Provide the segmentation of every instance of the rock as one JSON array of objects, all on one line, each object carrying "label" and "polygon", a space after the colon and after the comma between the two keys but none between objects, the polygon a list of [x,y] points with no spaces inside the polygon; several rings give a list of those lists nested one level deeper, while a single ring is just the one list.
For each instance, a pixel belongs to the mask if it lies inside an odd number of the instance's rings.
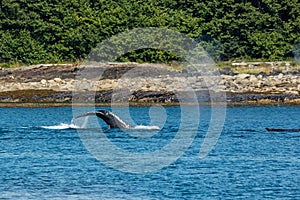
[{"label": "rock", "polygon": [[280,79],[282,79],[284,75],[282,73],[278,74],[277,78],[278,77]]},{"label": "rock", "polygon": [[43,79],[39,82],[41,82],[41,84],[45,85],[47,82],[47,80]]},{"label": "rock", "polygon": [[53,80],[49,80],[48,83],[51,84],[55,84],[55,81]]},{"label": "rock", "polygon": [[232,76],[235,75],[235,74],[230,66],[225,66],[224,68],[219,70],[219,73],[223,75],[228,75]]},{"label": "rock", "polygon": [[57,83],[62,83],[62,79],[60,78],[54,78],[53,80]]},{"label": "rock", "polygon": [[250,82],[254,82],[255,85],[255,81],[256,83],[258,79],[257,79],[255,75],[251,75],[249,79]]},{"label": "rock", "polygon": [[240,74],[236,75],[236,78],[241,79],[245,79],[250,77],[250,75],[248,74]]}]

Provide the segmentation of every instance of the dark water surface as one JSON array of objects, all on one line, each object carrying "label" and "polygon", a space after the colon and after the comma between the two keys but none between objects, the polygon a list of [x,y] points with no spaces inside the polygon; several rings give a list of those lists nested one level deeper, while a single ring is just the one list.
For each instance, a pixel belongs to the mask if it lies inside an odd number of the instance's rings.
[{"label": "dark water surface", "polygon": [[[124,172],[111,168],[100,162],[85,148],[76,129],[58,129],[63,127],[62,123],[70,124],[72,117],[72,108],[0,108],[0,199],[210,199],[233,199],[237,198],[248,199],[300,199],[300,132],[288,132],[282,133],[265,131],[265,127],[288,128],[300,128],[300,107],[227,107],[226,121],[217,144],[209,156],[200,160],[198,156],[210,118],[210,107],[201,107],[201,121],[195,138],[189,149],[176,161],[170,165],[154,172],[137,174]],[[178,118],[180,107],[166,107],[166,115],[167,119],[163,129],[149,139],[128,136],[121,131],[104,128],[104,132],[113,143],[126,151],[138,153],[149,152],[158,150],[169,143],[176,134],[179,125]],[[131,107],[131,116],[137,124],[149,125],[150,121],[148,114],[149,107]],[[147,133],[154,130],[138,130]],[[90,129],[91,136],[95,130]]]}]

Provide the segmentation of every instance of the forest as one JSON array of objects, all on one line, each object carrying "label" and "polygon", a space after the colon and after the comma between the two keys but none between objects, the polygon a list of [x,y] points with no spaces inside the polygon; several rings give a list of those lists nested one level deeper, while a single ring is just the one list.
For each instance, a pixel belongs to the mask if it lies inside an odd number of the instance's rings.
[{"label": "forest", "polygon": [[[5,64],[19,63],[26,64],[72,62],[83,60],[98,43],[116,34],[139,27],[161,27],[173,30],[185,34],[201,44],[206,51],[217,61],[223,61],[244,59],[251,60],[271,60],[269,61],[292,59],[299,50],[300,36],[300,0],[176,0],[161,0],[157,1],[151,0],[40,0],[0,0],[0,63]],[[157,49],[143,49],[128,53],[117,60],[124,61],[160,62],[166,63],[180,58],[172,53]]]}]

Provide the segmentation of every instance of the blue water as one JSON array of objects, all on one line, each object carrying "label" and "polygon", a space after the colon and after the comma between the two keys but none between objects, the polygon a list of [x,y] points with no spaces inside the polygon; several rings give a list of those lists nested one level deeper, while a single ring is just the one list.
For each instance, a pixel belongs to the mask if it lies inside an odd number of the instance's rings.
[{"label": "blue water", "polygon": [[[152,172],[142,173],[130,173],[111,167],[100,161],[86,148],[82,139],[83,135],[95,143],[103,138],[94,136],[98,129],[88,129],[79,131],[75,129],[55,129],[50,126],[61,126],[61,122],[69,125],[72,118],[72,108],[0,108],[0,199],[211,199],[233,199],[237,198],[246,199],[300,199],[300,133],[294,132],[279,133],[265,131],[265,127],[288,128],[300,128],[300,107],[227,107],[226,118],[222,133],[216,145],[209,155],[203,159],[199,159],[199,150],[203,142],[210,118],[210,107],[200,107],[201,119],[194,138],[190,146],[179,159],[167,166]],[[105,127],[101,130],[113,144],[129,152],[138,154],[157,151],[169,143],[175,136],[180,124],[180,107],[166,107],[166,121],[160,131],[150,130],[131,130],[133,134],[148,134],[154,136],[147,138],[133,137],[117,129],[109,129],[99,120],[100,125]],[[137,125],[149,125],[151,121],[148,115],[149,107],[131,107],[130,112],[131,116]],[[51,128],[41,128],[47,125]]]}]

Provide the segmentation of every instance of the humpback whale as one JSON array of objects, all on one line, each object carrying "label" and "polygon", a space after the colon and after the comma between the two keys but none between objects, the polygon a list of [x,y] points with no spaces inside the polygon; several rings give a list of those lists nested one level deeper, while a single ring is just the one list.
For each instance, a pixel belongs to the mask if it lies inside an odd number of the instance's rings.
[{"label": "humpback whale", "polygon": [[88,112],[84,114],[78,116],[72,119],[74,120],[79,118],[82,117],[93,115],[95,115],[103,120],[110,128],[113,128],[128,129],[133,127],[131,126],[125,122],[116,115],[109,111],[105,110],[97,110],[99,111],[92,112]]},{"label": "humpback whale", "polygon": [[295,128],[290,129],[278,128],[266,128],[266,130],[270,132],[270,131],[279,132],[300,132],[300,127],[299,129]]}]

